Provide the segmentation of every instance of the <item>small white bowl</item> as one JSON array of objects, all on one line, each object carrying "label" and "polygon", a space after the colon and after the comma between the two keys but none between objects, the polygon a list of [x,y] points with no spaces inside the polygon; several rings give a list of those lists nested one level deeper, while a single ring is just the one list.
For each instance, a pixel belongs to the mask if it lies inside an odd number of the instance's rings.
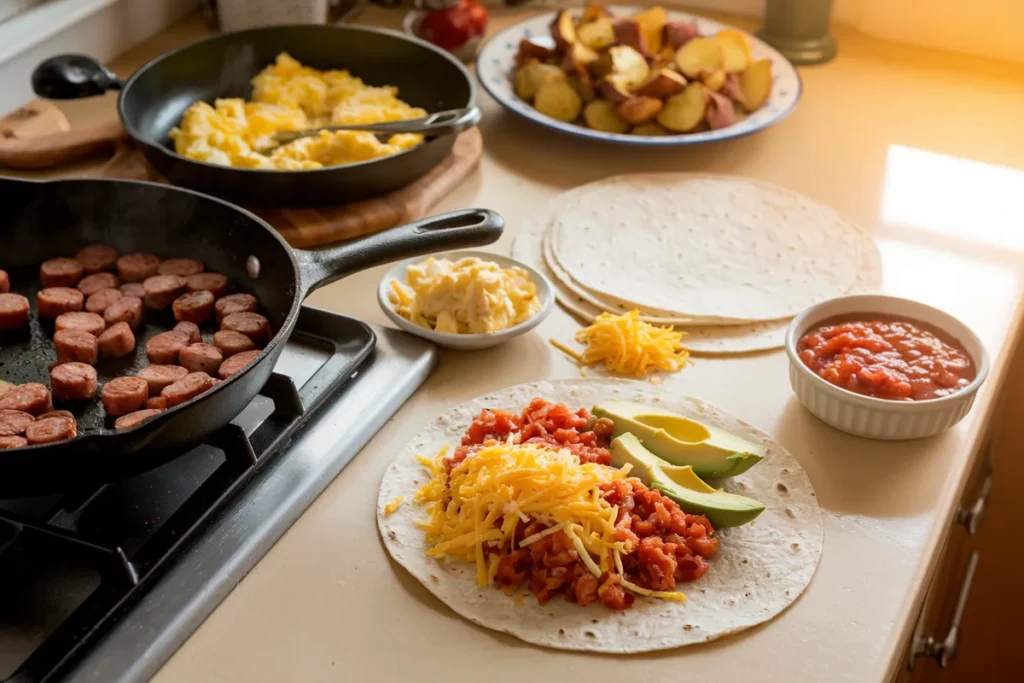
[{"label": "small white bowl", "polygon": [[[980,340],[966,325],[943,311],[912,300],[880,295],[856,295],[829,300],[806,309],[792,320],[786,334],[786,352],[790,362],[789,374],[791,385],[800,402],[817,417],[835,428],[854,435],[883,440],[905,440],[926,437],[942,432],[956,424],[969,412],[977,392],[989,372],[989,358]],[[977,375],[967,386],[953,394],[935,399],[916,401],[895,401],[864,396],[833,385],[809,369],[798,356],[797,343],[802,336],[825,320],[835,317],[859,313],[869,316],[873,313],[894,316],[928,324],[942,330],[961,344],[975,363]]]},{"label": "small white bowl", "polygon": [[[503,343],[536,327],[550,314],[554,306],[553,286],[545,276],[533,268],[517,260],[497,254],[481,251],[454,251],[418,257],[397,263],[386,273],[379,285],[377,296],[379,304],[390,320],[403,330],[428,340],[442,347],[458,350],[477,350],[491,347]],[[421,262],[431,256],[438,259],[456,260],[467,257],[475,257],[496,263],[503,268],[518,267],[527,271],[537,288],[537,295],[541,302],[541,308],[527,320],[507,329],[492,333],[468,334],[439,333],[414,324],[396,312],[390,299],[390,283],[393,279],[405,284],[407,267]]]}]

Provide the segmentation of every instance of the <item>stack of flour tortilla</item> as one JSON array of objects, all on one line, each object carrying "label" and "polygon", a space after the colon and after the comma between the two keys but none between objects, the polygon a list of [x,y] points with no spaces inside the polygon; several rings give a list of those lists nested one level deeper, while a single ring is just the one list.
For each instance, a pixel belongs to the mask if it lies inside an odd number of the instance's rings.
[{"label": "stack of flour tortilla", "polygon": [[557,300],[566,310],[588,323],[604,311],[619,314],[636,308],[647,323],[673,326],[687,333],[683,343],[694,353],[717,354],[752,352],[782,347],[788,320],[807,307],[834,297],[878,291],[881,284],[881,263],[876,245],[864,230],[821,203],[772,184],[735,176],[695,174],[643,174],[612,177],[564,192],[521,226],[511,255],[547,274],[555,285]]}]

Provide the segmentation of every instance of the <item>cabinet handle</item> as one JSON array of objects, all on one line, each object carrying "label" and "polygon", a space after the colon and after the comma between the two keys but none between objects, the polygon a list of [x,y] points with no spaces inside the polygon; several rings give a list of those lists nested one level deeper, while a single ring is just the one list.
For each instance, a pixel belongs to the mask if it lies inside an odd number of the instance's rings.
[{"label": "cabinet handle", "polygon": [[993,486],[993,448],[990,443],[986,455],[986,469],[987,473],[982,485],[981,491],[974,504],[969,507],[958,509],[955,518],[957,523],[963,524],[971,535],[975,535],[979,532],[981,524],[984,519]]},{"label": "cabinet handle", "polygon": [[976,551],[971,555],[952,619],[946,636],[940,640],[932,636],[915,638],[913,644],[908,668],[912,668],[915,659],[920,656],[927,656],[935,659],[941,668],[946,669],[956,656],[959,644],[961,628],[961,623],[980,557],[980,553]]}]

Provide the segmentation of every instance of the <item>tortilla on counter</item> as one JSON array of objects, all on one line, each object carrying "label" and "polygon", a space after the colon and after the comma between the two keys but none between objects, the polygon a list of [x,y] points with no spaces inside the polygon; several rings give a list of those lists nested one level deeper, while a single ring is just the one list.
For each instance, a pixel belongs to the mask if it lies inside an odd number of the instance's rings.
[{"label": "tortilla on counter", "polygon": [[[379,491],[377,516],[380,534],[390,555],[451,609],[476,624],[516,636],[524,641],[557,649],[620,653],[661,650],[713,640],[770,620],[792,604],[808,585],[820,559],[823,539],[823,517],[811,483],[799,462],[770,436],[698,399],[678,396],[638,382],[593,379],[522,384],[461,404],[439,417],[421,433],[388,465]],[[721,543],[708,572],[700,580],[676,586],[689,597],[682,603],[638,596],[631,608],[617,613],[597,603],[582,607],[558,597],[542,607],[531,594],[521,604],[496,587],[479,588],[473,564],[428,558],[425,534],[416,524],[428,515],[413,499],[417,489],[431,478],[415,457],[418,453],[431,459],[444,445],[457,445],[463,432],[483,408],[519,410],[535,397],[585,408],[613,399],[642,402],[694,417],[765,447],[766,458],[740,476],[713,482],[718,487],[757,499],[765,505],[765,511],[750,524],[715,531]],[[405,501],[388,516],[385,507],[400,495]]]}]

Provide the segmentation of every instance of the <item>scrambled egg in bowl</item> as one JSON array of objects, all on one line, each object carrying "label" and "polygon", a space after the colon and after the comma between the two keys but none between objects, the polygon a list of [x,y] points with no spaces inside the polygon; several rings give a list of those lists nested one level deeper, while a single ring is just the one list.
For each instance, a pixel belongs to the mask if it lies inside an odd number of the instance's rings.
[{"label": "scrambled egg in bowl", "polygon": [[420,144],[424,136],[416,134],[395,134],[383,143],[373,133],[349,131],[325,132],[278,146],[272,137],[276,132],[304,130],[324,125],[374,123],[425,117],[427,113],[398,99],[398,88],[391,86],[368,86],[345,70],[320,71],[305,66],[283,52],[275,61],[252,79],[253,90],[252,101],[235,98],[217,99],[213,106],[205,102],[196,102],[187,109],[179,126],[170,132],[177,153],[190,159],[240,168],[296,170],[355,163],[398,153]]},{"label": "scrambled egg in bowl", "polygon": [[475,257],[467,257],[454,261],[430,257],[421,263],[409,266],[406,270],[406,284],[392,279],[390,298],[396,312],[414,324],[441,333],[464,334],[492,333],[507,329],[525,321],[537,313],[541,307],[536,285],[526,270],[517,267],[501,268],[498,264]]}]

